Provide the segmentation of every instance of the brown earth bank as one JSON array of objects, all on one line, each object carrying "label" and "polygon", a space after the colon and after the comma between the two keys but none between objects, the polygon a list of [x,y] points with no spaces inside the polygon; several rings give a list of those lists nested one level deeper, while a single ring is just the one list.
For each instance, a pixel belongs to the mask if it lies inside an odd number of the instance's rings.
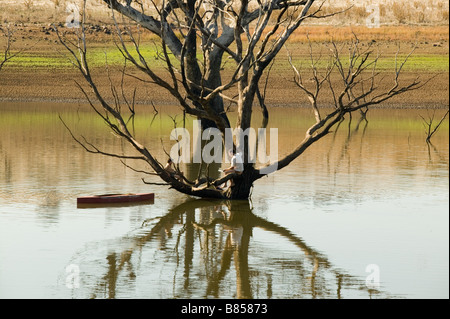
[{"label": "brown earth bank", "polygon": [[[86,87],[80,75],[74,71],[61,71],[57,72],[38,70],[40,71],[6,71],[1,74],[0,101],[75,102],[84,103],[88,101],[75,83],[75,80]],[[438,74],[423,72],[419,75],[415,73],[405,73],[402,77],[404,83],[415,80],[419,76],[424,82],[430,80],[424,87],[397,97],[379,106],[421,108],[419,107],[440,108],[449,107],[449,73]],[[280,74],[272,74],[266,94],[266,103],[270,106],[309,106],[308,101],[305,95],[297,88],[288,75]],[[175,99],[166,91],[154,85],[147,85],[135,80],[128,80],[129,86],[124,90],[130,101],[135,87],[136,89],[136,104],[176,104]],[[103,91],[105,95],[111,98],[110,83],[105,72],[97,72],[96,83]],[[324,91],[321,102],[325,105],[333,103],[332,96]],[[392,85],[393,81],[387,80],[383,85],[388,90]],[[121,75],[112,76],[113,83],[119,83]]]},{"label": "brown earth bank", "polygon": [[[86,102],[86,99],[75,83],[86,84],[78,71],[72,67],[63,67],[55,68],[14,66],[9,68],[7,64],[0,74],[0,101],[11,101]],[[449,74],[448,70],[431,70],[407,71],[403,73],[401,78],[403,83],[411,82],[418,77],[422,82],[429,81],[423,88],[413,91],[395,98],[379,106],[392,107],[412,107],[449,108]],[[434,27],[430,29],[421,28],[419,33],[423,35],[417,38],[418,30],[414,28],[401,30],[405,40],[380,40],[373,30],[359,30],[360,40],[368,44],[376,41],[378,50],[384,54],[391,55],[395,54],[398,45],[404,48],[404,53],[408,53],[413,45],[418,46],[414,54],[423,54],[441,56],[448,56],[449,52],[448,41],[448,31],[444,31],[439,28]],[[49,26],[32,26],[19,27],[14,30],[14,41],[11,45],[16,52],[22,50],[23,54],[55,55],[55,52],[64,52],[63,47],[58,43],[56,35]],[[267,89],[267,105],[272,106],[309,106],[306,96],[293,83],[293,72],[288,68],[279,68],[275,67],[271,74]],[[175,100],[163,89],[127,76],[124,94],[130,98],[136,88],[136,103],[143,104],[174,104]],[[104,27],[89,28],[93,32],[88,32],[88,44],[93,48],[111,46],[112,41],[110,28]],[[93,71],[95,80],[106,96],[111,97],[110,82],[104,67],[94,67]],[[389,89],[393,84],[393,70],[382,70],[383,81],[379,82],[380,90]],[[307,56],[309,48],[308,44],[302,40],[298,40],[291,46],[299,56]],[[112,69],[111,79],[114,84],[119,87],[122,76],[118,66]],[[316,29],[310,28],[312,40],[317,34],[317,41],[323,41],[324,26]],[[325,91],[320,102],[324,105],[330,105],[333,96]],[[433,28],[440,31],[439,37],[428,41],[431,36]],[[288,60],[284,52],[278,60]],[[127,71],[135,75],[141,75],[131,69]],[[337,32],[334,28],[330,27],[329,32]],[[386,34],[386,30],[380,30],[379,34]],[[147,36],[146,40],[150,41],[152,36]],[[342,43],[350,39],[341,39]],[[161,67],[162,75],[164,71]]]}]

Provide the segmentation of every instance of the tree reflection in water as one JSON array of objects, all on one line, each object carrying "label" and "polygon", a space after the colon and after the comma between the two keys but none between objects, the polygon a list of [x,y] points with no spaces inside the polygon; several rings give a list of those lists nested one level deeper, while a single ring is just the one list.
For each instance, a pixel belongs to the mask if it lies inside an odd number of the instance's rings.
[{"label": "tree reflection in water", "polygon": [[[175,207],[166,215],[156,219],[145,220],[137,234],[122,240],[131,240],[132,244],[107,254],[104,268],[105,274],[98,280],[90,293],[91,298],[118,298],[117,289],[122,293],[128,289],[126,285],[135,285],[140,280],[147,281],[149,261],[141,256],[147,250],[156,250],[165,252],[164,260],[151,261],[164,265],[162,272],[171,272],[173,294],[159,293],[151,290],[161,287],[152,281],[147,288],[149,295],[157,295],[163,298],[220,298],[224,297],[241,298],[333,298],[338,299],[350,296],[361,298],[386,297],[384,293],[366,287],[364,280],[348,275],[332,265],[326,256],[309,246],[298,236],[292,233],[288,229],[259,217],[252,212],[249,201],[227,201],[191,200]],[[298,253],[290,255],[286,261],[286,254],[275,264],[277,251],[263,251],[262,258],[266,264],[256,264],[249,262],[249,256],[259,249],[268,250],[264,247],[250,247],[259,243],[251,240],[254,228],[275,234],[285,246],[287,240],[293,244]],[[276,286],[279,280],[273,278],[274,274],[284,279],[287,289],[280,289]],[[147,269],[147,275],[139,276],[143,269]],[[278,253],[284,249],[280,245]],[[167,273],[162,277],[167,280]]]}]

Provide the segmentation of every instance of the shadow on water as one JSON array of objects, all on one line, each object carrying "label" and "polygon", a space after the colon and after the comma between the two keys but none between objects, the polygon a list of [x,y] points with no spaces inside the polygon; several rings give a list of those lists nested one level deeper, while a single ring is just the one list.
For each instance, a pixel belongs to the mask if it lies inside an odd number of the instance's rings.
[{"label": "shadow on water", "polygon": [[[116,248],[109,252],[101,259],[102,271],[92,275],[98,278],[95,284],[88,289],[91,298],[118,298],[126,295],[128,290],[134,295],[137,286],[148,285],[144,290],[148,290],[146,296],[158,296],[162,298],[266,298],[333,298],[337,299],[348,297],[348,293],[365,298],[386,297],[384,293],[367,287],[364,281],[347,274],[332,265],[325,255],[308,245],[303,239],[282,226],[253,214],[250,201],[227,201],[195,200],[191,199],[171,209],[165,216],[145,220],[142,224],[142,228],[134,234],[118,240],[127,242],[126,247]],[[255,229],[270,233],[275,240],[273,249],[268,249],[252,238]],[[293,244],[294,253],[282,254],[283,245]],[[151,269],[156,264],[161,264],[157,271]],[[162,257],[155,251],[165,251]],[[173,291],[161,293],[157,289]],[[143,256],[148,253],[152,258]]]}]

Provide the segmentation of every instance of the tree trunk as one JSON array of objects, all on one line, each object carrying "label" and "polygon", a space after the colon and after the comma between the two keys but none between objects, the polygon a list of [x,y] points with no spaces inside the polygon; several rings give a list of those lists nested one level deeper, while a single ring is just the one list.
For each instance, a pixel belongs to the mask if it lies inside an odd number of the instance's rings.
[{"label": "tree trunk", "polygon": [[250,197],[251,190],[253,186],[253,182],[255,181],[255,174],[256,172],[252,164],[247,164],[243,166],[245,168],[242,174],[236,176],[231,180],[232,184],[230,188],[227,190],[226,195],[227,199],[246,200]]},{"label": "tree trunk", "polygon": [[[205,51],[204,53],[206,56],[206,68],[204,76],[205,80],[204,84],[206,88],[213,90],[222,85],[221,70],[223,54],[223,50],[212,50],[212,52]],[[223,98],[218,95],[212,99],[208,106],[217,114],[220,114],[226,121],[226,122],[230,128],[230,123],[225,111]],[[202,129],[212,128],[216,128],[217,126],[215,122],[211,120],[205,119],[201,119]]]}]

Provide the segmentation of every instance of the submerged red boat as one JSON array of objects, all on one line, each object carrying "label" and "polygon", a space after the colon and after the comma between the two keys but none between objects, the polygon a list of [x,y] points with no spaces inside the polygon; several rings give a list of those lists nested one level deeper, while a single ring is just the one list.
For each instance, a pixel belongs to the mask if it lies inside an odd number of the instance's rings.
[{"label": "submerged red boat", "polygon": [[137,194],[108,194],[98,195],[79,197],[77,199],[77,204],[99,204],[120,203],[130,203],[137,202],[150,201],[154,199],[154,193],[139,193]]}]

